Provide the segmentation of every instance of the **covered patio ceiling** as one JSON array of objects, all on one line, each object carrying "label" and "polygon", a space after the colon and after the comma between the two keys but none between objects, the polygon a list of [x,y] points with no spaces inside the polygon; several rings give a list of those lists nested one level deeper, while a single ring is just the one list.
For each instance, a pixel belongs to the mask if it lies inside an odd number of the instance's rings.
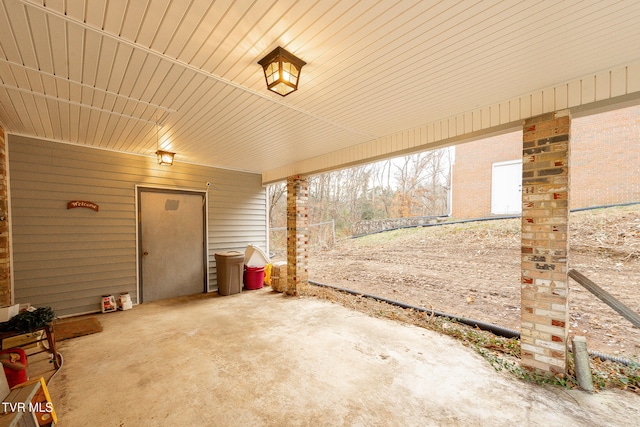
[{"label": "covered patio ceiling", "polygon": [[[400,0],[323,0],[314,2],[286,0],[1,0],[0,9],[0,121],[10,133],[153,157],[159,143],[163,149],[176,152],[176,161],[261,173],[266,184],[296,173],[311,173],[437,145],[513,124],[524,117],[564,108],[640,98],[640,1]],[[267,91],[259,60],[279,45],[305,60],[299,90],[284,98]]]}]

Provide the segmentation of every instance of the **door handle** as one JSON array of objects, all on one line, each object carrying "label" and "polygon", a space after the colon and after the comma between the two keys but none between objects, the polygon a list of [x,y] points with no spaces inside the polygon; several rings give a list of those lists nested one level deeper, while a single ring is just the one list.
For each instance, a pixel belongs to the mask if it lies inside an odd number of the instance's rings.
[{"label": "door handle", "polygon": [[143,251],[143,255],[148,255],[149,253],[145,251],[144,253]]}]

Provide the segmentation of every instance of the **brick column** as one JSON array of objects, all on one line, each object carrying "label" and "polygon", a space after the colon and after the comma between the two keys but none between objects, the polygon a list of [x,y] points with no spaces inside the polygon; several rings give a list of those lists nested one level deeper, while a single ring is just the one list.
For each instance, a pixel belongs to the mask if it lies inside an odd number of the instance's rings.
[{"label": "brick column", "polygon": [[308,275],[307,262],[308,256],[307,251],[309,231],[308,226],[308,179],[304,176],[292,176],[287,179],[287,289],[286,293],[289,295],[298,295],[304,286],[308,281]]},{"label": "brick column", "polygon": [[523,367],[550,373],[565,373],[567,357],[568,317],[568,287],[567,264],[568,259],[569,143],[570,117],[568,111],[558,111],[526,120],[523,129],[522,214],[521,260],[522,278],[521,303],[521,362]]},{"label": "brick column", "polygon": [[0,125],[0,306],[10,305],[12,301],[11,288],[10,260],[8,225],[8,202],[7,179],[7,161],[4,129]]}]

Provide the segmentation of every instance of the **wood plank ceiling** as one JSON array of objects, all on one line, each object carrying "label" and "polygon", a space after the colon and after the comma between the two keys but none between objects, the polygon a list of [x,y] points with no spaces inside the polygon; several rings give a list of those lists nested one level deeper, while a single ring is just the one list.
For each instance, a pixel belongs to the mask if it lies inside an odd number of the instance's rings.
[{"label": "wood plank ceiling", "polygon": [[[261,173],[388,135],[558,83],[640,59],[640,2],[632,0],[615,1],[415,0],[316,0],[0,0],[0,120],[7,132],[150,156],[157,150],[157,134],[163,149],[178,152],[175,160]],[[279,44],[305,61],[299,90],[285,98],[267,92],[259,60]]]}]

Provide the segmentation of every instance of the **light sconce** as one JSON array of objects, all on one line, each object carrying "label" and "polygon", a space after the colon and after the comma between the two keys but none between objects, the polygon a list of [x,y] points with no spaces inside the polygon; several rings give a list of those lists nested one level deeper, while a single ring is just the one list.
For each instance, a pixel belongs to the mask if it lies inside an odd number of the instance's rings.
[{"label": "light sconce", "polygon": [[169,165],[169,166],[173,165],[175,153],[167,151],[161,150],[160,151],[159,132],[159,126],[157,123],[156,128],[157,149],[156,153],[159,166],[160,165]]},{"label": "light sconce", "polygon": [[156,151],[158,162],[159,165],[173,165],[174,157],[175,153],[166,151],[165,151],[160,150]]},{"label": "light sconce", "polygon": [[282,96],[285,96],[297,90],[301,68],[307,63],[280,47],[278,47],[258,62],[263,68],[268,89]]}]

